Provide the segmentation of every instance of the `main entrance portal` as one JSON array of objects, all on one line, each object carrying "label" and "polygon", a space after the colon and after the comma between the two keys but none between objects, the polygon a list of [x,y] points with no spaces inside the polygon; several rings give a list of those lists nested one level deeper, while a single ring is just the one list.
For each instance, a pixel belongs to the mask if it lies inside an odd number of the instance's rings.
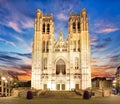
[{"label": "main entrance portal", "polygon": [[[65,90],[65,76],[64,75],[66,74],[66,65],[64,61],[65,60],[59,59],[56,63],[56,73],[57,77],[56,81],[57,79],[56,90],[60,91]],[[63,77],[64,76],[64,79]]]},{"label": "main entrance portal", "polygon": [[57,84],[56,88],[57,87],[56,89],[59,90],[65,90],[65,84]]},{"label": "main entrance portal", "polygon": [[61,74],[65,75],[63,74],[66,74],[66,67],[65,62],[61,59],[59,59],[56,64],[56,73],[57,75]]}]

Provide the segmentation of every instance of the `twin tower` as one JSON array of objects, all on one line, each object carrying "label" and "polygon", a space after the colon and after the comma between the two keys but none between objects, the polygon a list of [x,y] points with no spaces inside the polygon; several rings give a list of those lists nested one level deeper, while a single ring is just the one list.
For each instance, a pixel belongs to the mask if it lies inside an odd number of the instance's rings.
[{"label": "twin tower", "polygon": [[34,36],[32,52],[32,68],[31,87],[34,89],[40,89],[45,90],[49,89],[50,90],[61,91],[66,90],[64,91],[76,89],[80,89],[85,90],[83,89],[91,88],[91,76],[90,55],[90,41],[88,29],[88,20],[87,13],[86,9],[83,9],[80,14],[70,14],[69,20],[68,23],[68,36],[67,40],[63,39],[63,34],[64,34],[61,30],[59,34],[59,39],[56,41],[54,37],[54,28],[55,28],[53,16],[52,14],[48,15],[44,14],[38,9],[36,13],[35,21],[34,26]]}]

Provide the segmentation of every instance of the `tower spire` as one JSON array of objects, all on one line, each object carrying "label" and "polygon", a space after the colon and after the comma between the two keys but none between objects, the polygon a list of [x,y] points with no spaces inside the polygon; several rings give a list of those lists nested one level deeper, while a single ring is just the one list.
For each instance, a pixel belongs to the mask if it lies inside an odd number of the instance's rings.
[{"label": "tower spire", "polygon": [[62,41],[63,39],[63,33],[61,29],[59,35],[59,40]]}]

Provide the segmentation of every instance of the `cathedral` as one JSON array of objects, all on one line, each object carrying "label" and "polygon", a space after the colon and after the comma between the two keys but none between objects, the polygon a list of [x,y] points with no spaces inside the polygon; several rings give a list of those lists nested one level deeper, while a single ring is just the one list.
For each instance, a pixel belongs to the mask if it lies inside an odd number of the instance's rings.
[{"label": "cathedral", "polygon": [[57,91],[68,91],[76,89],[80,89],[85,90],[83,89],[91,88],[91,75],[90,54],[90,41],[88,27],[88,20],[87,13],[86,9],[82,9],[82,11],[78,14],[70,14],[68,22],[68,36],[66,40],[63,37],[64,32],[60,31],[58,35],[59,35],[59,39],[55,41],[54,34],[54,28],[55,28],[53,16],[52,14],[43,14],[41,10],[37,9],[36,14],[34,25],[34,35],[32,51],[32,71],[31,84],[31,88],[36,89],[48,90]]}]

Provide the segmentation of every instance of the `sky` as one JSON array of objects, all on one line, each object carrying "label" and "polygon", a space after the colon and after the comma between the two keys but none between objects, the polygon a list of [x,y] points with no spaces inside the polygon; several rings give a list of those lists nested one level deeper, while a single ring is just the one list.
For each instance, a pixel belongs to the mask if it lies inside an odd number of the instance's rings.
[{"label": "sky", "polygon": [[70,14],[70,13],[79,14],[83,8],[87,9],[89,24],[89,30],[91,45],[91,61],[92,77],[99,76],[105,76],[109,77],[114,75],[118,66],[120,66],[120,11],[120,0],[0,0],[0,69],[6,71],[10,74],[18,76],[18,78],[22,81],[26,80],[30,80],[31,74],[31,59],[32,47],[34,32],[34,21],[36,13],[36,10],[39,9],[44,13],[42,14],[53,14],[53,16],[55,24],[55,29],[54,33],[55,35],[55,39],[57,40],[59,36],[60,29],[62,29],[65,40],[66,39],[68,35],[68,21]]}]

